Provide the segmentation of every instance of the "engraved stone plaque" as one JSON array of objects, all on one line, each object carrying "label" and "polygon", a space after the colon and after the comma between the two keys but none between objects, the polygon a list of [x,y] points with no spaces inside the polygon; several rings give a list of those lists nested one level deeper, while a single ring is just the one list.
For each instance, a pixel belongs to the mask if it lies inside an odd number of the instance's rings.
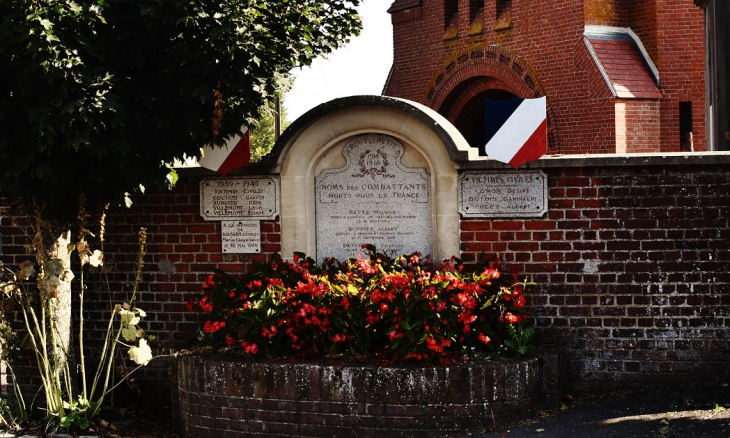
[{"label": "engraved stone plaque", "polygon": [[342,168],[325,170],[315,179],[316,237],[317,256],[320,260],[326,257],[334,257],[341,260],[365,253],[362,244],[374,244],[377,248],[391,255],[420,251],[424,256],[432,253],[432,217],[430,177],[424,168],[407,168],[400,162],[405,150],[403,145],[394,138],[384,135],[369,134],[356,137],[344,146],[343,151],[347,164]]},{"label": "engraved stone plaque", "polygon": [[498,171],[494,172],[480,171],[468,171],[461,174],[459,178],[459,212],[465,217],[539,217],[547,213],[547,176],[543,171]]},{"label": "engraved stone plaque", "polygon": [[221,221],[222,253],[261,253],[261,242],[260,221]]},{"label": "engraved stone plaque", "polygon": [[268,220],[275,219],[279,212],[280,186],[278,178],[273,176],[246,176],[244,177],[231,177],[223,179],[203,179],[200,184],[200,214],[206,220]]}]

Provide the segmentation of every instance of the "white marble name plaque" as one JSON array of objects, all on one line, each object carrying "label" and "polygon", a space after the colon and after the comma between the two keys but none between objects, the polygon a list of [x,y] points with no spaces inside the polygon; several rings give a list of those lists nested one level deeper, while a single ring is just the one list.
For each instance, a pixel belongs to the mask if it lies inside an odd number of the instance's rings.
[{"label": "white marble name plaque", "polygon": [[357,137],[344,146],[343,151],[347,164],[342,168],[325,170],[315,179],[316,239],[317,256],[320,260],[326,257],[333,257],[342,260],[364,253],[362,244],[373,244],[381,251],[394,255],[420,251],[424,256],[432,253],[432,217],[430,177],[424,168],[407,168],[400,162],[405,150],[403,145],[395,139],[385,135],[370,134]]},{"label": "white marble name plaque", "polygon": [[459,212],[465,217],[542,217],[547,211],[548,192],[547,187],[547,176],[543,171],[523,171],[466,171],[459,176]]},{"label": "white marble name plaque", "polygon": [[261,253],[261,242],[260,221],[221,221],[222,253]]},{"label": "white marble name plaque", "polygon": [[206,220],[274,220],[279,213],[280,183],[278,178],[273,176],[246,176],[244,177],[231,177],[223,179],[203,179],[200,184],[200,214]]}]

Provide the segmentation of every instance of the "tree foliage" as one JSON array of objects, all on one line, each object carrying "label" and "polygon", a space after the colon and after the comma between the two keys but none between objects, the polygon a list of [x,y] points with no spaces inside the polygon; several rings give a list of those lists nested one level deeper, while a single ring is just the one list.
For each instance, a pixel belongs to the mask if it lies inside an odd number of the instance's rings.
[{"label": "tree foliage", "polygon": [[56,220],[73,219],[79,194],[85,193],[91,205],[122,200],[122,194],[138,186],[163,181],[168,172],[162,164],[183,155],[195,156],[202,145],[221,144],[247,121],[257,118],[257,110],[274,97],[278,81],[294,67],[310,64],[313,59],[344,44],[362,26],[354,10],[361,0],[4,0],[0,2],[0,193],[12,201],[42,204]]},{"label": "tree foliage", "polygon": [[[276,140],[276,118],[277,116],[274,103],[269,103],[260,109],[259,113],[259,117],[251,126],[251,162],[258,162],[271,151]],[[282,132],[292,123],[286,120],[286,110],[282,101],[280,106],[281,116],[281,128]]]}]

